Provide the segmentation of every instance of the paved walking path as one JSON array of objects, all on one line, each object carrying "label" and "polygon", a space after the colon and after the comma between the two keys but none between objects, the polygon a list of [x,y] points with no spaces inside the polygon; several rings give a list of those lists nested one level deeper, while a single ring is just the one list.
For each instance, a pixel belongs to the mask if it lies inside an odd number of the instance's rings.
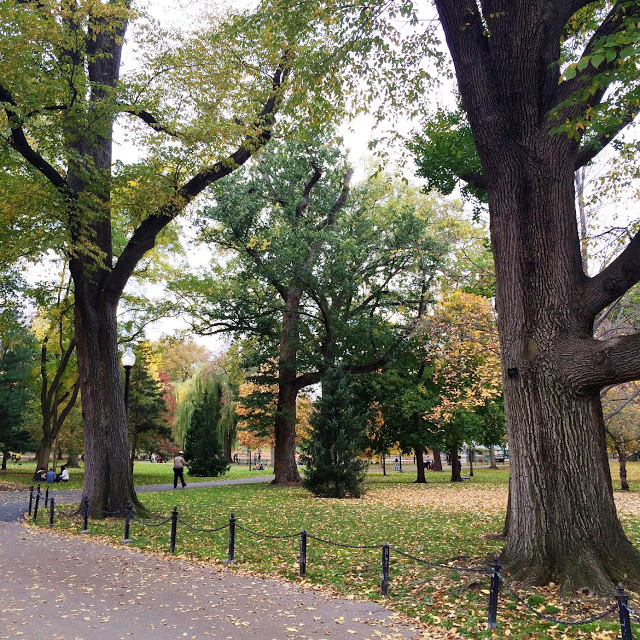
[{"label": "paved walking path", "polygon": [[[4,492],[0,497],[0,625],[0,638],[24,637],[30,640],[160,640],[205,639],[315,640],[414,639],[421,637],[420,631],[375,603],[335,598],[290,583],[244,575],[235,570],[223,570],[161,553],[145,553],[133,549],[113,547],[92,539],[29,528],[15,519],[26,511],[25,492]],[[266,482],[270,477],[191,484],[190,488],[248,482]],[[62,501],[78,500],[80,490],[56,491],[56,498]],[[139,492],[163,490],[154,486],[136,488]]]}]

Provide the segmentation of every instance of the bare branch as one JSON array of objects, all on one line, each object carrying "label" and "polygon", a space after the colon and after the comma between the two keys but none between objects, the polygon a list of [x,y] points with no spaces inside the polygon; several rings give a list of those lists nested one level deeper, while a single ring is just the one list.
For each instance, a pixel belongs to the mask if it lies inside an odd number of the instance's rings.
[{"label": "bare branch", "polygon": [[275,71],[272,80],[272,92],[256,119],[256,132],[247,136],[234,153],[210,167],[203,169],[178,190],[172,203],[159,212],[150,216],[142,222],[134,232],[107,279],[106,288],[114,298],[119,297],[137,264],[144,254],[154,247],[157,235],[197,196],[210,185],[224,177],[243,164],[259,149],[266,144],[271,137],[276,112],[282,100],[282,91],[290,72],[289,68],[286,64],[289,55],[285,55],[282,66]]},{"label": "bare branch", "polygon": [[597,275],[587,280],[580,293],[586,310],[593,317],[621,296],[640,280],[640,234],[636,234],[631,241],[619,256]]}]

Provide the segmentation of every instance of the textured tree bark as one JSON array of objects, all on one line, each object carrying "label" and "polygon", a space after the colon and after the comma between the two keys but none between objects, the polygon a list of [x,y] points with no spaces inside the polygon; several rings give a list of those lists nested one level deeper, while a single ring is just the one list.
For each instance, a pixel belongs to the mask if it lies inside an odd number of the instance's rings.
[{"label": "textured tree bark", "polygon": [[301,295],[299,288],[291,287],[288,292],[285,302],[286,309],[283,315],[282,332],[280,343],[278,380],[278,396],[274,438],[275,437],[274,484],[282,484],[299,483],[301,478],[297,468],[295,455],[296,449],[296,407],[298,388],[296,383],[297,371],[298,327],[299,319],[298,315]]},{"label": "textured tree bark", "polygon": [[124,398],[120,392],[122,388],[121,369],[118,355],[116,314],[117,301],[105,300],[98,287],[87,285],[76,289],[76,331],[78,366],[81,384],[81,395],[84,418],[85,468],[84,494],[88,496],[92,517],[99,518],[109,513],[124,514],[128,502],[132,503],[138,512],[144,512],[144,508],[137,499],[134,489],[130,466],[130,452]]},{"label": "textured tree bark", "polygon": [[[556,0],[521,0],[516,3],[497,3],[485,17],[475,0],[435,0],[453,59],[462,99],[482,163],[489,200],[492,245],[496,270],[496,302],[501,349],[507,430],[511,454],[510,503],[506,525],[507,541],[502,560],[515,578],[543,584],[551,580],[562,583],[567,591],[586,586],[609,594],[612,582],[638,583],[640,579],[640,554],[628,541],[617,518],[606,451],[605,434],[599,391],[604,385],[622,382],[640,376],[639,336],[599,342],[592,338],[595,315],[640,279],[639,238],[635,236],[621,255],[601,273],[589,279],[583,270],[574,199],[574,171],[582,159],[577,139],[550,133],[554,125],[580,116],[584,108],[601,100],[605,91],[589,95],[587,104],[565,105],[564,101],[590,81],[596,70],[586,69],[572,82],[559,82],[560,41],[566,23],[583,4]],[[591,42],[620,28],[622,18],[617,4]],[[562,108],[554,121],[553,109],[562,103]],[[640,13],[640,6],[628,6],[627,10]]]}]

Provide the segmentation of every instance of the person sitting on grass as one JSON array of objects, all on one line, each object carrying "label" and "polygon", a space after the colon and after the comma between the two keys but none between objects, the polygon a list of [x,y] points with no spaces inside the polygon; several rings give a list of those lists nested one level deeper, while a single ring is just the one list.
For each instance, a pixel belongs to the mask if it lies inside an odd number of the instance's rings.
[{"label": "person sitting on grass", "polygon": [[61,470],[60,474],[57,475],[55,481],[58,482],[68,482],[69,480],[69,473],[64,464],[62,467],[61,465]]},{"label": "person sitting on grass", "polygon": [[46,481],[46,469],[42,468],[36,471],[33,477],[33,480],[37,482],[42,482]]},{"label": "person sitting on grass", "polygon": [[47,471],[46,476],[46,481],[47,483],[51,483],[55,482],[56,476],[56,475],[52,468],[51,468]]}]

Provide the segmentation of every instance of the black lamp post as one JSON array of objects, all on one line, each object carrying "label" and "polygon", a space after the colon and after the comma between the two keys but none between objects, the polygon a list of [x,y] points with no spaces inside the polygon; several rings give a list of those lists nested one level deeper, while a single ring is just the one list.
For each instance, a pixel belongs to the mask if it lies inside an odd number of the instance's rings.
[{"label": "black lamp post", "polygon": [[125,369],[125,388],[124,393],[125,411],[128,412],[129,391],[130,377],[131,370],[135,363],[136,357],[130,346],[125,351],[122,356],[121,361]]}]

